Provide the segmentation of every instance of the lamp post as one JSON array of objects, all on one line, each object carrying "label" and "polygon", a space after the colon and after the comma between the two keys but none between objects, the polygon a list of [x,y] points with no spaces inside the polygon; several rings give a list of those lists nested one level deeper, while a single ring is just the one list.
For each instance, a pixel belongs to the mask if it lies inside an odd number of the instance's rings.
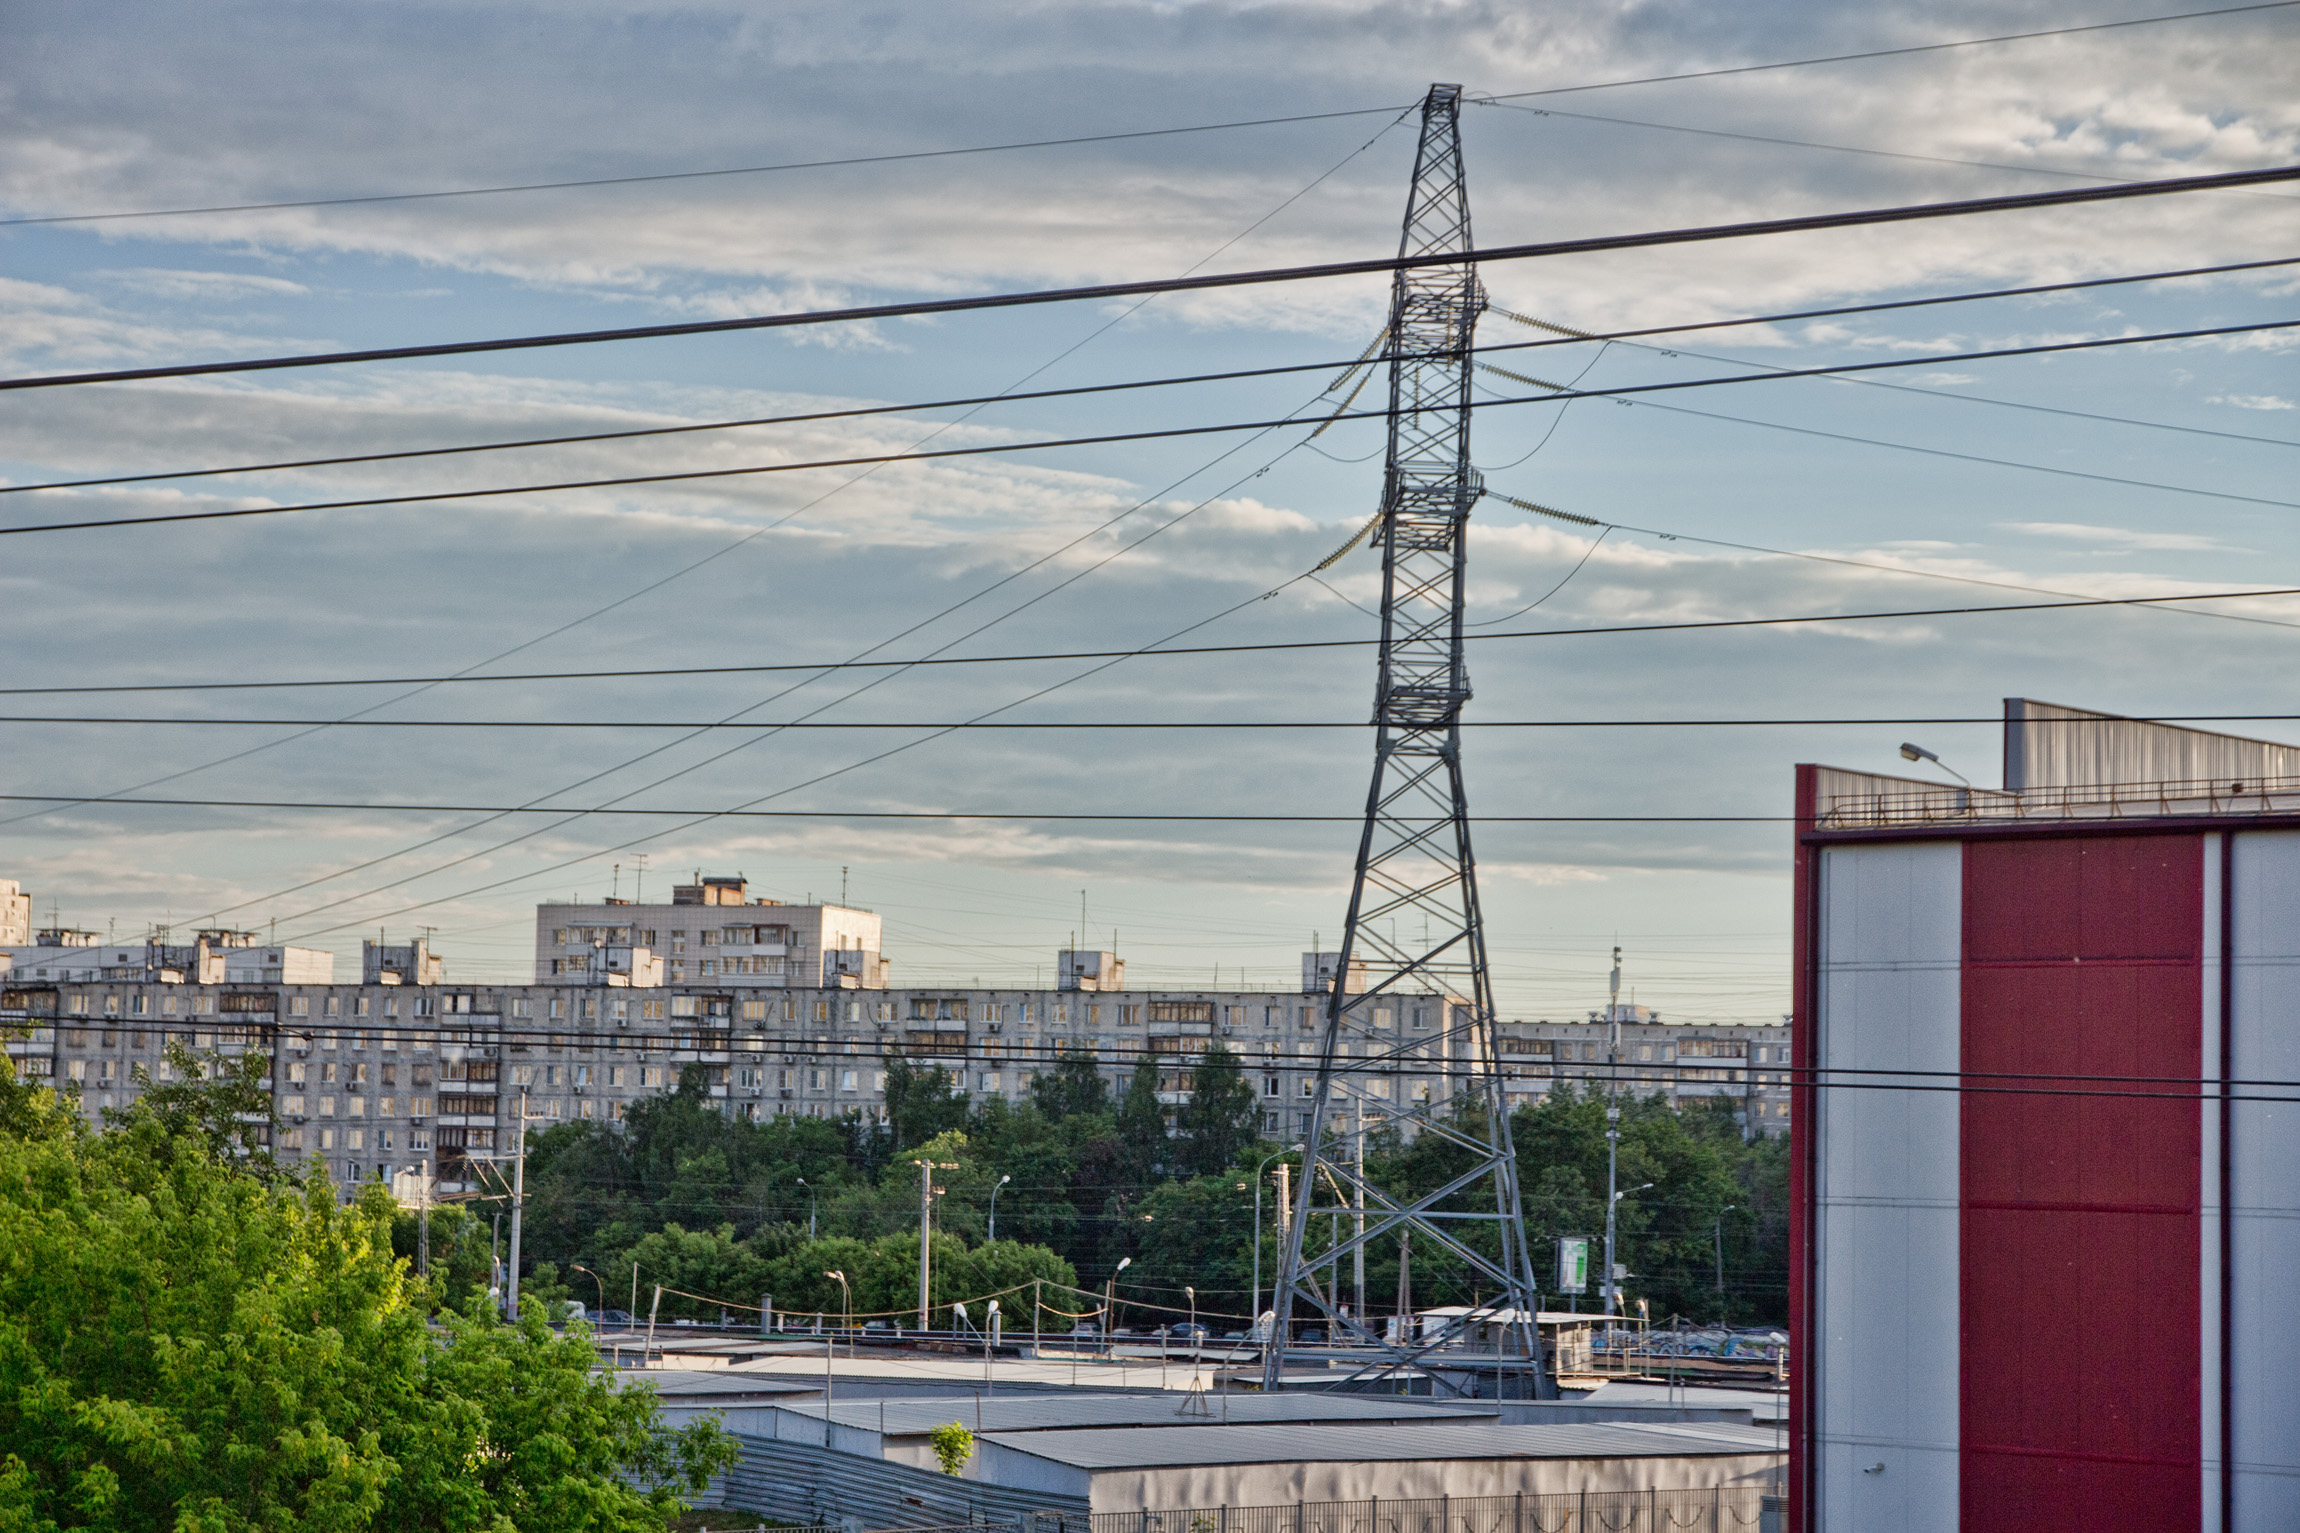
[{"label": "lamp post", "polygon": [[1261,1225],[1261,1181],[1263,1169],[1273,1160],[1302,1150],[1304,1145],[1294,1144],[1264,1157],[1257,1165],[1254,1177],[1255,1214],[1254,1233],[1252,1313],[1249,1326],[1249,1335],[1254,1324],[1258,1323],[1261,1312],[1261,1291],[1260,1287],[1261,1263],[1260,1229]]},{"label": "lamp post", "polygon": [[1195,1288],[1185,1284],[1185,1292],[1189,1307],[1190,1336],[1193,1348],[1193,1363],[1192,1388],[1197,1386],[1200,1366],[1202,1361],[1202,1349],[1199,1338],[1200,1334],[1195,1317]]},{"label": "lamp post", "polygon": [[1130,1265],[1132,1258],[1122,1258],[1106,1283],[1105,1327],[1107,1351],[1115,1358],[1115,1285],[1117,1277]]},{"label": "lamp post", "polygon": [[851,1331],[851,1290],[847,1279],[843,1271],[833,1270],[826,1270],[824,1275],[838,1282],[842,1289],[843,1329],[847,1330],[850,1347],[850,1358],[854,1357],[854,1346]]},{"label": "lamp post", "polygon": [[816,1192],[803,1176],[796,1178],[797,1185],[808,1188],[810,1203],[809,1226],[809,1238],[811,1243],[816,1237]]},{"label": "lamp post", "polygon": [[994,1243],[996,1239],[996,1205],[999,1190],[1011,1180],[1011,1175],[1002,1174],[994,1186],[990,1197],[986,1243]]},{"label": "lamp post", "polygon": [[1724,1213],[1733,1211],[1738,1205],[1725,1205],[1718,1213],[1715,1224],[1716,1284],[1722,1317],[1725,1290],[1724,1283],[1722,1241],[1722,1217]]},{"label": "lamp post", "polygon": [[588,1275],[593,1276],[599,1292],[599,1306],[601,1313],[600,1317],[603,1323],[603,1314],[605,1309],[603,1283],[598,1274],[580,1263],[570,1263],[571,1270],[583,1272]]},{"label": "lamp post", "polygon": [[[1609,1197],[1606,1228],[1606,1270],[1604,1286],[1607,1315],[1615,1314],[1619,1297],[1615,1255],[1616,1243],[1616,1215],[1618,1204],[1622,1199],[1635,1193],[1650,1189],[1656,1184],[1648,1183],[1635,1188],[1613,1191]],[[1609,1164],[1609,1185],[1612,1179]]]}]

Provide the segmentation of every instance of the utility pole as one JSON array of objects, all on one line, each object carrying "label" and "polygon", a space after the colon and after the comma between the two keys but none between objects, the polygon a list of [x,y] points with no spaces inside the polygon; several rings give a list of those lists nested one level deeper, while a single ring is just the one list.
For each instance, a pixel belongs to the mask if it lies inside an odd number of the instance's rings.
[{"label": "utility pole", "polygon": [[[1476,272],[1459,133],[1460,86],[1438,84],[1427,92],[1399,253],[1456,259],[1397,272],[1383,357],[1389,369],[1389,431],[1380,506],[1368,532],[1382,559],[1381,627],[1374,701],[1375,757],[1344,931],[1324,1009],[1320,1059],[1306,1131],[1305,1163],[1281,1249],[1271,1342],[1264,1354],[1263,1389],[1280,1388],[1284,1354],[1298,1299],[1322,1313],[1330,1329],[1380,1349],[1352,1378],[1390,1372],[1512,1310],[1524,1356],[1539,1357],[1532,1322],[1535,1285],[1524,1233],[1462,766],[1461,716],[1471,697],[1464,642],[1469,514],[1485,488],[1469,457],[1475,325],[1487,302]],[[1410,1230],[1489,1298],[1429,1336],[1388,1344],[1342,1310],[1342,1258],[1371,1240]],[[1343,1102],[1420,1121],[1464,1152],[1455,1208],[1416,1208],[1367,1183],[1360,1158],[1326,1139]],[[1370,1205],[1376,1216],[1324,1252],[1305,1253],[1309,1208],[1320,1173],[1349,1181],[1348,1206]],[[1445,1076],[1453,1089],[1424,1103],[1368,1102],[1372,1081],[1416,1068]],[[1465,1206],[1472,1195],[1491,1200],[1481,1212]]]},{"label": "utility pole", "polygon": [[519,1319],[519,1284],[524,1186],[525,1123],[527,1119],[527,1095],[523,1092],[520,1097],[509,1251],[509,1268],[506,1287],[509,1320],[516,1325]]},{"label": "utility pole", "polygon": [[1363,1104],[1353,1103],[1356,1175],[1350,1189],[1354,1215],[1354,1244],[1352,1252],[1354,1287],[1353,1316],[1364,1326],[1367,1321],[1365,1263],[1365,1149],[1366,1127]]},{"label": "utility pole", "polygon": [[420,1161],[418,1241],[418,1275],[428,1277],[429,1251],[429,1209],[431,1177],[429,1156]]},{"label": "utility pole", "polygon": [[931,1265],[930,1242],[932,1196],[932,1172],[937,1169],[954,1169],[954,1163],[937,1163],[921,1158],[913,1163],[919,1167],[921,1177],[919,1231],[918,1299],[919,1328],[922,1333],[930,1329],[930,1273]]},{"label": "utility pole", "polygon": [[1621,974],[1621,948],[1613,948],[1613,966],[1610,973],[1607,1010],[1608,1032],[1608,1106],[1606,1111],[1608,1151],[1607,1210],[1604,1258],[1605,1268],[1601,1288],[1606,1315],[1618,1312],[1616,1239],[1618,1201],[1617,1172],[1620,1113],[1618,1103],[1621,1050],[1621,1023],[1619,997]]}]

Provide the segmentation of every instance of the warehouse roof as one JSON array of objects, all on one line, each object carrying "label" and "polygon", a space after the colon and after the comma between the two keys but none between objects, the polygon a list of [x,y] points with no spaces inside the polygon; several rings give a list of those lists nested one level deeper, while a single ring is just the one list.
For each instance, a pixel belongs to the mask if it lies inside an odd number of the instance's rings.
[{"label": "warehouse roof", "polygon": [[[1171,1394],[1043,1394],[999,1396],[961,1402],[948,1397],[833,1403],[830,1418],[842,1426],[902,1435],[929,1432],[953,1420],[986,1433],[1023,1433],[1120,1427],[1207,1428],[1227,1420],[1232,1431],[1246,1425],[1288,1423],[1351,1423],[1447,1422],[1468,1425],[1489,1424],[1498,1413],[1492,1405],[1438,1405],[1396,1397],[1241,1393],[1197,1395],[1209,1415],[1183,1414],[1183,1395]],[[819,1402],[785,1405],[793,1414],[821,1417],[825,1409]]]},{"label": "warehouse roof", "polygon": [[1384,1424],[1258,1425],[1209,1426],[1163,1431],[1079,1430],[983,1435],[998,1446],[1086,1470],[1152,1468],[1196,1465],[1336,1461],[1403,1461],[1549,1458],[1570,1459],[1736,1455],[1781,1452],[1779,1434],[1774,1430],[1720,1423],[1529,1425],[1517,1427],[1470,1421],[1442,1431]]}]

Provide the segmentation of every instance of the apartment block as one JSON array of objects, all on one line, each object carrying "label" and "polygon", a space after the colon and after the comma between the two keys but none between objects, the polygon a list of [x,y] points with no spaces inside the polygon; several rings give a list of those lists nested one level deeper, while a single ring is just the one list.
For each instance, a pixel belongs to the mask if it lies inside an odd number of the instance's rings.
[{"label": "apartment block", "polygon": [[327,984],[333,982],[335,957],[331,952],[294,946],[262,945],[253,931],[201,930],[190,943],[173,942],[164,929],[131,945],[105,941],[100,933],[62,929],[40,930],[29,945],[0,946],[0,975],[36,983],[97,980],[208,984]]},{"label": "apartment block", "polygon": [[0,879],[0,949],[31,945],[32,940],[32,899],[15,879]]},{"label": "apartment block", "polygon": [[1511,1021],[1497,1026],[1497,1045],[1511,1105],[1544,1099],[1558,1080],[1574,1081],[1583,1089],[1613,1085],[1625,1094],[1666,1096],[1679,1109],[1704,1106],[1718,1096],[1730,1099],[1748,1132],[1781,1135],[1789,1132],[1792,1092],[1790,1023],[1743,1025],[1668,1023],[1652,1008],[1623,1003],[1589,1012],[1584,1021]]},{"label": "apartment block", "polygon": [[[841,985],[761,990],[736,984],[643,990],[600,986],[243,985],[14,978],[0,989],[0,1031],[23,1073],[79,1088],[91,1119],[137,1095],[137,1069],[164,1080],[166,1040],[225,1057],[262,1052],[285,1136],[279,1152],[326,1160],[340,1183],[381,1179],[430,1161],[450,1191],[510,1149],[523,1105],[532,1130],[572,1121],[617,1122],[634,1101],[675,1088],[688,1066],[701,1068],[710,1094],[733,1117],[862,1115],[883,1122],[886,1068],[897,1057],[950,1070],[969,1098],[1018,1100],[1066,1048],[1092,1051],[1116,1091],[1145,1056],[1158,1062],[1162,1099],[1177,1104],[1192,1090],[1193,1064],[1218,1039],[1242,1058],[1271,1136],[1305,1132],[1316,1071],[1323,998],[1296,992],[923,988],[871,992]],[[1373,1037],[1350,1046],[1371,1061],[1370,1096],[1400,1112],[1443,1107],[1475,1061],[1445,997],[1400,995],[1371,1007]]]},{"label": "apartment block", "polygon": [[741,989],[885,989],[890,967],[881,952],[881,919],[875,912],[828,904],[796,905],[747,896],[747,880],[737,876],[705,878],[674,888],[669,904],[645,904],[615,899],[592,903],[545,904],[537,908],[535,975],[537,984],[645,989],[697,985]]}]

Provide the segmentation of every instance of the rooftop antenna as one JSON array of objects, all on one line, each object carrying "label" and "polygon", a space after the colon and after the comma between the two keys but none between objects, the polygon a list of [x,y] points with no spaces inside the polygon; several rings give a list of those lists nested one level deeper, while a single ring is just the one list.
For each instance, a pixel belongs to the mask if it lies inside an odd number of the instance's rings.
[{"label": "rooftop antenna", "polygon": [[642,853],[635,855],[635,888],[634,903],[643,903],[643,881],[647,854]]},{"label": "rooftop antenna", "polygon": [[849,869],[845,864],[841,866],[840,904],[842,908],[847,907],[848,895],[848,877]]},{"label": "rooftop antenna", "polygon": [[[1325,1000],[1319,1068],[1302,1139],[1304,1161],[1281,1251],[1272,1334],[1263,1356],[1263,1389],[1280,1389],[1300,1306],[1328,1337],[1371,1357],[1347,1377],[1388,1376],[1487,1326],[1510,1333],[1496,1353],[1513,1352],[1539,1394],[1549,1395],[1534,1321],[1535,1293],[1494,1029],[1495,1013],[1461,762],[1461,715],[1471,695],[1463,641],[1468,517],[1484,486],[1469,457],[1474,324],[1487,303],[1475,269],[1459,134],[1460,86],[1437,84],[1427,93],[1399,253],[1440,261],[1397,271],[1385,343],[1390,382],[1386,470],[1371,544],[1381,552],[1383,581],[1374,712],[1376,753],[1343,937]],[[1425,1252],[1442,1253],[1481,1296],[1466,1312],[1418,1336],[1387,1340],[1345,1296],[1344,1275],[1368,1242],[1410,1233]],[[1375,1118],[1417,1120],[1460,1154],[1448,1210],[1395,1199],[1368,1179],[1352,1145]],[[1433,1055],[1454,1062],[1449,1092],[1419,1105],[1369,1098],[1374,1068],[1351,1056],[1396,1060],[1429,1037],[1403,1035],[1401,1010],[1426,1003],[1437,1013]],[[1320,1177],[1369,1217],[1321,1251],[1304,1249]],[[1427,916],[1428,938],[1402,942],[1397,916]],[[1435,1387],[1457,1394],[1464,1387],[1433,1371]],[[1352,966],[1363,965],[1363,989],[1351,992]]]},{"label": "rooftop antenna", "polygon": [[611,865],[611,900],[619,898],[619,887],[620,863]]}]

